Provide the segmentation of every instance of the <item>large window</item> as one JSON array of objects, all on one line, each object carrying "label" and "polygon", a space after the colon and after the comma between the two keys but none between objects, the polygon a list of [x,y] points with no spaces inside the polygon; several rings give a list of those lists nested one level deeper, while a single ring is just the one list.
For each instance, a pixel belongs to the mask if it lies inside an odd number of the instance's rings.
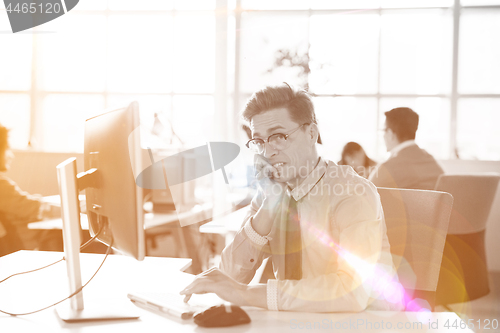
[{"label": "large window", "polygon": [[[500,0],[176,0],[85,0],[67,15],[37,28],[33,33],[0,35],[0,122],[11,128],[12,147],[23,149],[30,145],[35,149],[49,151],[81,151],[83,147],[83,120],[111,107],[138,99],[143,123],[152,127],[155,112],[162,119],[171,123],[176,133],[187,143],[203,142],[218,134],[212,125],[222,109],[230,110],[227,118],[229,138],[235,138],[238,126],[237,114],[254,91],[266,85],[286,82],[307,88],[313,94],[327,157],[337,161],[343,145],[349,141],[358,141],[372,158],[383,161],[386,153],[381,131],[384,125],[384,112],[399,106],[409,106],[421,115],[417,143],[440,159],[460,157],[466,159],[500,160],[500,139],[497,128],[500,120]],[[221,40],[227,46],[226,77],[222,80],[216,71]],[[9,31],[6,16],[0,20],[0,31]],[[220,18],[227,14],[227,24],[220,24]],[[228,3],[228,11],[215,7]]]},{"label": "large window", "polygon": [[267,84],[278,84],[284,81],[305,87],[313,94],[326,156],[337,161],[344,144],[352,140],[360,143],[371,157],[383,161],[386,153],[381,130],[384,125],[384,112],[399,106],[412,107],[421,117],[416,143],[440,159],[456,158],[500,160],[500,140],[495,129],[500,125],[500,26],[500,0],[463,0],[457,9],[453,0],[429,1],[414,0],[346,1],[321,0],[303,1],[241,1],[242,11],[238,17],[241,27],[239,56],[240,60],[239,91],[234,104],[241,108],[253,91]]},{"label": "large window", "polygon": [[[214,107],[215,45],[215,0],[191,1],[140,0],[86,0],[79,3],[75,10],[62,17],[34,29],[33,33],[19,34],[2,34],[0,38],[2,49],[0,53],[0,122],[12,129],[10,140],[14,148],[25,149],[29,144],[35,149],[49,151],[83,151],[84,120],[100,113],[105,109],[126,104],[134,100],[139,101],[142,122],[148,126],[153,124],[155,112],[165,123],[170,122],[184,142],[206,141],[209,137]],[[0,30],[6,31],[10,29],[6,15],[2,17]]]}]

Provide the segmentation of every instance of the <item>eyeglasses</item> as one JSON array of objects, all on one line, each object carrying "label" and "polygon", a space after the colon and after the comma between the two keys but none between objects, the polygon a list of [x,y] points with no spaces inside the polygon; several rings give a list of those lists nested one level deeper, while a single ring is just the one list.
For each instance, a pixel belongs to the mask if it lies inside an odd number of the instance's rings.
[{"label": "eyeglasses", "polygon": [[279,150],[285,150],[288,146],[288,137],[297,131],[304,125],[309,125],[309,122],[301,125],[288,134],[278,133],[273,134],[269,136],[266,140],[260,139],[258,138],[249,140],[245,145],[255,153],[260,154],[264,153],[265,147],[265,143],[268,142],[270,146],[274,149]]}]

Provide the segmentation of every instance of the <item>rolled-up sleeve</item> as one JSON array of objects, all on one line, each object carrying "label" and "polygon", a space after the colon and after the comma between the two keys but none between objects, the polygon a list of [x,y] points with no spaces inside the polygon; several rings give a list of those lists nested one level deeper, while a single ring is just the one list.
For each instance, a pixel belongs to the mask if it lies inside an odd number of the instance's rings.
[{"label": "rolled-up sleeve", "polygon": [[[337,269],[330,274],[325,274],[299,280],[280,280],[268,282],[268,306],[273,305],[277,306],[277,310],[324,312],[355,312],[362,311],[367,308],[372,291],[373,277],[382,248],[383,234],[385,230],[379,197],[373,185],[366,182],[362,184],[365,191],[360,195],[355,194],[341,198],[338,202],[332,203],[331,228],[338,228],[339,241],[328,239],[327,244],[332,253]],[[318,232],[318,237],[325,241],[323,233]],[[276,304],[272,302],[276,298]]]},{"label": "rolled-up sleeve", "polygon": [[250,210],[243,222],[242,226],[235,236],[234,240],[222,251],[220,267],[221,270],[239,282],[247,284],[250,282],[264,259],[270,256],[269,243],[269,238],[258,234],[252,227],[252,220],[262,204],[262,197],[259,191],[252,201],[250,206]]}]

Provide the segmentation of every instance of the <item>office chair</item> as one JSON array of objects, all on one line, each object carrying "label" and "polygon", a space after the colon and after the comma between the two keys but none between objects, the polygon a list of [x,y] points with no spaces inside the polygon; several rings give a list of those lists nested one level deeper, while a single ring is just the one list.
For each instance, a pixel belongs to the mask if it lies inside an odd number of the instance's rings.
[{"label": "office chair", "polygon": [[436,190],[447,192],[453,195],[455,202],[451,213],[450,224],[444,250],[436,298],[437,304],[444,305],[465,302],[479,298],[489,293],[488,269],[487,268],[485,248],[485,238],[486,224],[497,189],[500,176],[495,174],[475,175],[441,175],[436,184]]},{"label": "office chair", "polygon": [[[404,288],[408,299],[422,306],[433,310],[435,303],[435,295],[448,226],[450,214],[453,203],[453,197],[447,193],[423,190],[384,188],[378,188],[384,213],[388,237],[394,262],[400,282]],[[412,310],[407,301],[406,310]]]}]

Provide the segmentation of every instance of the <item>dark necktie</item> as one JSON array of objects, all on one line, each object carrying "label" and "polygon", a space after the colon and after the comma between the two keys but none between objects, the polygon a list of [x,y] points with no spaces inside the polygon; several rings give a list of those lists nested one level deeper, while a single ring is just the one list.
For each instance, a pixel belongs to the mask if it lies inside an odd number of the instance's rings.
[{"label": "dark necktie", "polygon": [[302,277],[302,252],[300,224],[297,206],[297,202],[291,195],[288,208],[288,219],[286,225],[286,233],[285,256],[285,279],[292,280],[300,280]]}]

